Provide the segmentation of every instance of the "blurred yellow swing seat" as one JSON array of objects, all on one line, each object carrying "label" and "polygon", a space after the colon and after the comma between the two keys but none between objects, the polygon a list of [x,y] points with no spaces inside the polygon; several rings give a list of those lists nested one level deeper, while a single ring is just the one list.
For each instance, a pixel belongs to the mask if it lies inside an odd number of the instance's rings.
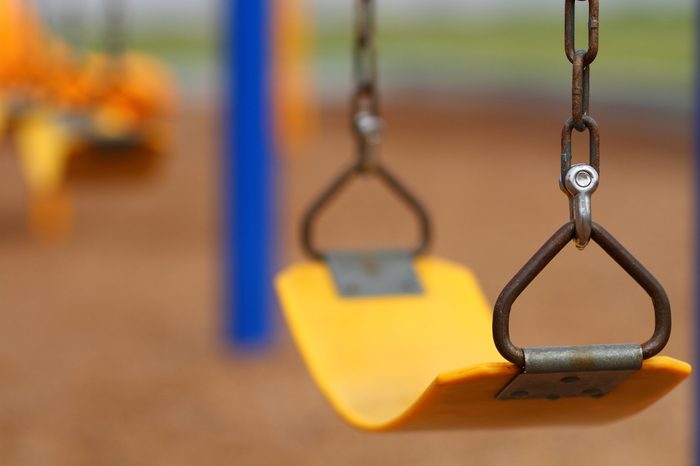
[{"label": "blurred yellow swing seat", "polygon": [[481,290],[471,271],[459,265],[433,257],[421,257],[415,260],[416,272],[424,288],[422,295],[343,298],[337,291],[329,266],[320,261],[311,261],[289,267],[277,277],[277,289],[285,316],[300,351],[315,381],[337,411],[348,423],[360,429],[371,431],[491,428],[545,425],[569,425],[606,423],[630,416],[648,407],[685,379],[690,373],[690,365],[668,357],[657,356],[643,362],[642,368],[633,373],[614,390],[602,398],[588,397],[561,398],[555,401],[544,399],[500,400],[496,396],[521,370],[500,356],[491,339],[491,313]]},{"label": "blurred yellow swing seat", "polygon": [[[67,187],[69,181],[139,180],[152,178],[158,171],[169,148],[171,135],[170,120],[176,100],[173,80],[165,66],[155,58],[125,50],[122,41],[108,53],[78,54],[52,33],[45,31],[33,3],[26,0],[8,0],[0,4],[0,34],[4,39],[0,45],[0,131],[14,136],[22,170],[30,198],[30,227],[39,237],[50,239],[61,237],[70,228],[72,216]],[[123,31],[110,31],[123,37]],[[124,8],[123,4],[115,3],[113,7]]]},{"label": "blurred yellow swing seat", "polygon": [[36,237],[52,241],[65,235],[70,229],[72,222],[72,205],[66,183],[74,179],[98,181],[109,180],[132,180],[149,179],[156,174],[163,160],[163,151],[158,148],[159,140],[152,140],[158,133],[154,130],[140,138],[140,133],[135,133],[127,140],[120,133],[116,138],[105,136],[86,136],[81,128],[77,128],[69,122],[63,121],[48,110],[33,110],[22,117],[22,123],[16,130],[15,136],[21,169],[30,194],[29,224]]},{"label": "blurred yellow swing seat", "polygon": [[[121,52],[117,55],[91,53],[79,60],[74,57],[72,51],[59,41],[49,43],[52,58],[44,84],[46,96],[26,112],[22,121],[23,138],[44,137],[52,131],[62,133],[62,148],[66,155],[59,157],[58,163],[64,163],[63,177],[84,179],[127,178],[150,176],[156,172],[163,155],[169,148],[171,130],[169,122],[176,100],[172,78],[164,65],[154,58],[139,53]],[[42,147],[41,142],[33,147]]]}]

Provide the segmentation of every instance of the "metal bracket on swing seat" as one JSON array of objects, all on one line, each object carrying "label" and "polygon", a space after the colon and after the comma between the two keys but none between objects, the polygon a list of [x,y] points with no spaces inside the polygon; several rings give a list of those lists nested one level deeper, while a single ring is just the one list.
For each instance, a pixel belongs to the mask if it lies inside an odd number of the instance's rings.
[{"label": "metal bracket on swing seat", "polygon": [[652,337],[640,344],[582,346],[538,348],[521,348],[514,344],[510,337],[510,315],[512,306],[517,298],[550,262],[577,234],[575,221],[571,221],[559,229],[520,270],[503,289],[495,304],[492,325],[494,344],[504,358],[522,369],[522,373],[509,382],[495,397],[501,400],[536,398],[555,399],[566,397],[602,397],[609,393],[630,375],[642,367],[642,362],[659,353],[669,339],[671,328],[671,316],[669,300],[662,286],[617,240],[598,224],[591,222],[590,237],[647,292],[653,304],[655,321]]},{"label": "metal bracket on swing seat", "polygon": [[600,398],[608,394],[633,373],[641,368],[643,357],[640,345],[626,344],[624,345],[605,345],[562,347],[524,348],[525,366],[524,370],[509,382],[497,395],[498,400],[532,399],[548,399],[553,400],[570,397],[585,397]]},{"label": "metal bracket on swing seat", "polygon": [[413,262],[413,255],[411,251],[393,250],[375,250],[377,251],[343,252],[336,251],[325,253],[325,259],[332,273],[336,288],[340,295],[347,298],[378,296],[419,295],[423,293],[423,288],[416,273]]}]

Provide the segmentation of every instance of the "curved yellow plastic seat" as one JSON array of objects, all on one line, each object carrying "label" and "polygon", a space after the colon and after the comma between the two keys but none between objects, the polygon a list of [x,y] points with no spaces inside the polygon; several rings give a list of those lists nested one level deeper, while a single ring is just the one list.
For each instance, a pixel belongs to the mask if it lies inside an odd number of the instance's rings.
[{"label": "curved yellow plastic seat", "polygon": [[687,377],[691,370],[689,364],[661,356],[644,361],[642,369],[634,373],[612,392],[601,398],[564,398],[554,401],[544,399],[498,400],[495,395],[520,371],[518,367],[504,360],[494,347],[491,335],[491,312],[475,278],[468,269],[441,259],[423,256],[414,262],[424,290],[423,295],[347,298],[337,295],[329,267],[324,262],[307,262],[289,267],[277,277],[277,289],[286,318],[304,359],[321,390],[344,419],[355,427],[370,431],[509,427],[560,424],[591,424],[609,422],[635,414],[655,402]]}]

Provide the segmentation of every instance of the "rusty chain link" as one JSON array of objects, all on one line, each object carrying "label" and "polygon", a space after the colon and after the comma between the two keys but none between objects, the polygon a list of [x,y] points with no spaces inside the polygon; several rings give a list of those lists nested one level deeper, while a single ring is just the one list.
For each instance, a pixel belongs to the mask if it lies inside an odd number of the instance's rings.
[{"label": "rusty chain link", "polygon": [[[590,66],[597,56],[599,43],[599,0],[565,0],[565,52],[568,59],[573,64],[572,83],[572,117],[577,131],[582,132],[587,128],[583,123],[583,116],[588,114],[589,108]],[[576,1],[587,1],[589,5],[588,30],[588,49],[584,50],[575,48],[575,19]]]},{"label": "rusty chain link", "polygon": [[574,56],[576,52],[575,43],[575,1],[587,1],[589,5],[588,36],[588,48],[585,52],[584,64],[588,65],[594,61],[598,53],[599,37],[599,0],[565,0],[565,52],[570,62],[574,63]]},{"label": "rusty chain link", "polygon": [[588,112],[589,103],[590,69],[588,66],[584,66],[585,51],[580,50],[576,52],[573,64],[572,83],[572,118],[574,123],[574,127],[579,131],[583,131],[585,127],[583,123],[583,118]]}]

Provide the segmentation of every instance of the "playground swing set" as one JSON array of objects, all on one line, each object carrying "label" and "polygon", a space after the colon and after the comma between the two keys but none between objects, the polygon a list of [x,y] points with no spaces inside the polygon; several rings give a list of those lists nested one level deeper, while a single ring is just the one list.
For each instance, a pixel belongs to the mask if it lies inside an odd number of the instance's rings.
[{"label": "playground swing set", "polygon": [[[598,124],[589,114],[590,67],[598,52],[599,24],[599,0],[588,0],[588,50],[574,48],[575,0],[565,0],[565,51],[573,66],[572,113],[562,128],[560,186],[569,199],[570,220],[554,233],[503,289],[490,316],[487,302],[473,273],[468,268],[426,254],[431,239],[431,225],[425,208],[377,158],[383,124],[379,113],[374,34],[374,0],[356,0],[355,83],[352,117],[357,159],[312,203],[302,222],[302,246],[310,260],[286,268],[276,279],[277,292],[290,329],[310,371],[325,396],[342,417],[353,426],[368,431],[512,427],[538,425],[599,424],[630,416],[653,404],[689,376],[691,368],[687,363],[659,355],[671,335],[671,308],[664,289],[648,270],[591,216],[591,197],[598,185],[600,170],[600,142]],[[644,343],[520,348],[510,339],[509,318],[514,301],[565,246],[572,242],[583,250],[592,239],[651,297],[655,319],[652,336]],[[326,251],[317,249],[313,227],[317,218],[342,189],[357,176],[376,177],[417,216],[421,241],[411,250]],[[572,164],[572,131],[589,131],[589,163]]]},{"label": "playground swing set", "polygon": [[72,222],[72,208],[67,188],[68,182],[111,179],[131,180],[151,177],[161,165],[162,155],[168,151],[168,117],[172,111],[175,97],[173,81],[165,67],[153,57],[126,51],[124,0],[105,0],[106,24],[106,53],[76,52],[55,35],[45,30],[31,0],[6,0],[0,7],[0,27],[7,38],[0,47],[0,84],[3,88],[0,109],[3,133],[13,141],[20,160],[21,171],[30,195],[29,221],[32,231],[40,237],[51,239],[65,234]]}]

